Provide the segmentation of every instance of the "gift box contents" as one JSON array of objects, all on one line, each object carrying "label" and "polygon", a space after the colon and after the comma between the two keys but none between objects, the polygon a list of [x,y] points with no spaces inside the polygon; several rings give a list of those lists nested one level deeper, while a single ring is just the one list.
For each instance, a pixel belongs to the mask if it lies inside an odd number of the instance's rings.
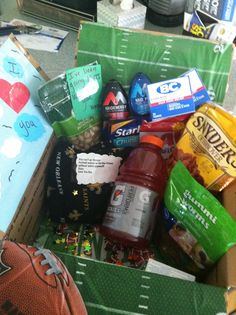
[{"label": "gift box contents", "polygon": [[[43,246],[72,255],[85,257],[134,268],[145,269],[150,258],[173,267],[182,272],[186,272],[200,279],[236,242],[236,238],[233,231],[236,227],[236,223],[217,200],[215,196],[235,178],[233,147],[235,135],[227,131],[235,124],[235,117],[216,104],[211,102],[203,81],[195,68],[185,72],[180,77],[153,83],[145,73],[137,72],[131,80],[129,89],[125,89],[120,82],[112,78],[107,82],[102,82],[102,67],[95,62],[89,65],[67,70],[65,74],[44,84],[39,90],[41,105],[57,135],[58,139],[47,168],[47,185],[46,210],[51,222],[41,229],[38,241],[46,240]],[[62,98],[56,91],[59,86],[63,86],[66,97]],[[155,179],[157,174],[162,177],[162,187]],[[50,99],[57,101],[55,106],[51,106]],[[66,101],[65,107],[59,99]],[[96,134],[91,133],[97,128]]]}]

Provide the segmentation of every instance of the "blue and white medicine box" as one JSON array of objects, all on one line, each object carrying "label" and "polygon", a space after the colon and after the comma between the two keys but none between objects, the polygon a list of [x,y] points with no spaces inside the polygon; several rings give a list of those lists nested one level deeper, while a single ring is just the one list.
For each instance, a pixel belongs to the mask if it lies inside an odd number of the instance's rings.
[{"label": "blue and white medicine box", "polygon": [[184,76],[188,76],[190,80],[190,84],[192,92],[194,102],[196,107],[210,100],[210,97],[205,86],[204,85],[196,69],[194,68],[189,71],[183,74],[181,77]]},{"label": "blue and white medicine box", "polygon": [[180,115],[190,113],[195,111],[195,105],[193,99],[189,76],[186,76],[151,84],[147,86],[150,109],[151,116],[152,120],[156,120]]}]

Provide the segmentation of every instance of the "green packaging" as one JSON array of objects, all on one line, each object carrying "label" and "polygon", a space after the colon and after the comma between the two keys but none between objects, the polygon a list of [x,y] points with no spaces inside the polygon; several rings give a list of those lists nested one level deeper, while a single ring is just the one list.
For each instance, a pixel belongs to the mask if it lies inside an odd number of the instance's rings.
[{"label": "green packaging", "polygon": [[231,247],[236,244],[236,222],[217,199],[207,190],[194,179],[182,163],[178,161],[172,171],[165,190],[164,200],[166,208],[164,212],[166,221],[168,221],[168,233],[178,244],[186,254],[190,256],[197,266],[203,269],[209,266],[215,262]]},{"label": "green packaging", "polygon": [[72,106],[75,116],[78,121],[82,121],[92,117],[96,123],[98,121],[101,119],[101,108],[100,99],[102,88],[102,84],[101,65],[97,64],[93,64],[89,65],[83,66],[75,68],[66,70],[66,77],[71,97]]}]

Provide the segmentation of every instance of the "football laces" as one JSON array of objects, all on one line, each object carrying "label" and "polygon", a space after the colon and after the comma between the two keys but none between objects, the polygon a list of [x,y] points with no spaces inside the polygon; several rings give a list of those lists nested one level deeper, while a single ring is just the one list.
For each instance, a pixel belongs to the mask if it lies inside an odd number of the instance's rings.
[{"label": "football laces", "polygon": [[34,256],[42,256],[45,258],[39,263],[43,266],[48,265],[49,267],[45,274],[48,275],[55,274],[57,275],[62,273],[62,271],[53,257],[50,251],[51,250],[43,249],[38,249],[34,254]]}]

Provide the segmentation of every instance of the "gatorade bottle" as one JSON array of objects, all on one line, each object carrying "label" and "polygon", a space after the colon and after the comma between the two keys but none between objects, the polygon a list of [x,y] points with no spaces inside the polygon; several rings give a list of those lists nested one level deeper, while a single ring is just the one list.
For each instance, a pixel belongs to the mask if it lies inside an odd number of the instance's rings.
[{"label": "gatorade bottle", "polygon": [[154,227],[156,215],[160,201],[162,200],[167,177],[166,172],[166,166],[161,154],[161,150],[163,146],[163,141],[158,137],[151,135],[146,135],[141,137],[139,146],[132,150],[127,159],[122,165],[119,171],[111,197],[110,202],[101,227],[100,228],[101,233],[108,237],[115,239],[126,245],[143,248],[147,246],[150,240]]}]

